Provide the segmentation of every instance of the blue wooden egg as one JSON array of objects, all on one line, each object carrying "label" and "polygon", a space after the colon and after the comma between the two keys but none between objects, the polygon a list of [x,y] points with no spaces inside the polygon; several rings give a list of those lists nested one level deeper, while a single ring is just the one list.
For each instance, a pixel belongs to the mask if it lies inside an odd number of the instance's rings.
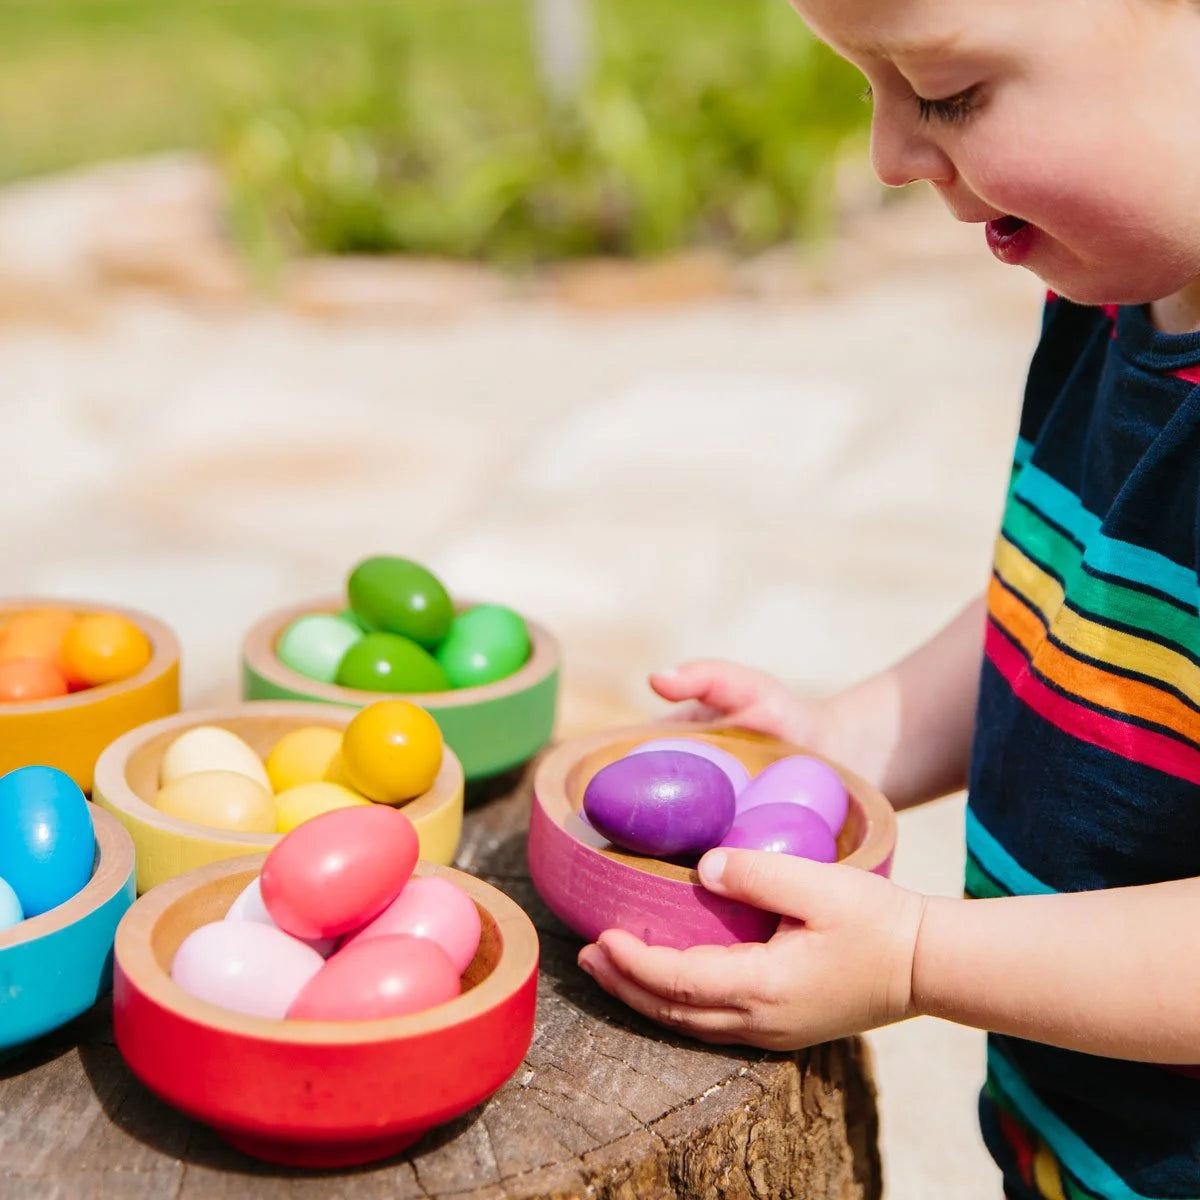
[{"label": "blue wooden egg", "polygon": [[18,768],[0,778],[0,875],[14,891],[26,918],[35,917],[56,907],[78,893],[91,877],[95,853],[95,835],[87,803],[78,785],[62,771],[46,766],[37,765]]}]

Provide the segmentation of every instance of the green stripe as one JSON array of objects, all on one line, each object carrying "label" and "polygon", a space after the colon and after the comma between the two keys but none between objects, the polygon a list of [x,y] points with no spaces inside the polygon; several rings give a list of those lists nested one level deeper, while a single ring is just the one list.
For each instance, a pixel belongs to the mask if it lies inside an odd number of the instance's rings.
[{"label": "green stripe", "polygon": [[968,897],[972,899],[997,898],[1005,897],[1010,894],[1002,889],[983,869],[973,855],[968,853],[966,859],[964,889]]},{"label": "green stripe", "polygon": [[1085,556],[1078,546],[1024,504],[1010,502],[1006,511],[1002,530],[1005,537],[1028,557],[1061,580],[1070,606],[1081,614],[1106,623],[1116,622],[1136,630],[1147,639],[1189,652],[1200,642],[1200,619],[1159,597],[1142,592],[1113,581],[1099,579],[1083,570]]}]

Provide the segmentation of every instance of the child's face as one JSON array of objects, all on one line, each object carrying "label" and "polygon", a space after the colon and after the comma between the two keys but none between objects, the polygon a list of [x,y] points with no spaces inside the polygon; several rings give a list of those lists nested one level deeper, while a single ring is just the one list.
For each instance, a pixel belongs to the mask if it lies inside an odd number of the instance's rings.
[{"label": "child's face", "polygon": [[987,242],[1000,260],[1026,266],[1059,293],[1083,303],[1145,303],[1178,292],[1200,277],[1200,7],[1190,0],[792,0],[816,34],[864,71],[873,92],[872,156],[877,174],[889,186],[929,179],[959,220],[985,223]]}]

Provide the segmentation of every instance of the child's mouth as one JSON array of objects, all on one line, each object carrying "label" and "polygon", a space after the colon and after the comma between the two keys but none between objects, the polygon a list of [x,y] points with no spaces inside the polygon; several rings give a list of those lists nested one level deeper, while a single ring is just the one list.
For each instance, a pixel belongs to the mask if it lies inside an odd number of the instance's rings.
[{"label": "child's mouth", "polygon": [[1013,216],[1005,216],[988,221],[985,228],[986,236],[989,247],[997,258],[1006,263],[1016,265],[1023,261],[1029,254],[1034,236],[1034,227],[1024,220]]}]

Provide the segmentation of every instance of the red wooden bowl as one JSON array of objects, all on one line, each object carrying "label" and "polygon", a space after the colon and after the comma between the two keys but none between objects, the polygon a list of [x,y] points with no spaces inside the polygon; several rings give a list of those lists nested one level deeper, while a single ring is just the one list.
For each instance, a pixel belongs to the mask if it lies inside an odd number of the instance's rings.
[{"label": "red wooden bowl", "polygon": [[216,862],[162,884],[135,902],[117,929],[115,948],[113,1015],[117,1046],[136,1076],[167,1102],[213,1127],[228,1143],[257,1158],[299,1167],[328,1168],[359,1164],[398,1154],[432,1128],[469,1110],[496,1090],[520,1064],[532,1038],[538,970],[538,937],[526,914],[505,894],[465,873],[421,861],[416,874],[437,874],[452,880],[473,898],[482,916],[483,932],[479,950],[463,976],[463,994],[428,1011],[388,1019],[356,1022],[283,1021],[250,1016],[223,1009],[187,994],[170,979],[169,967],[182,940],[197,926],[221,919],[234,899],[259,872],[265,855]]},{"label": "red wooden bowl", "polygon": [[[707,892],[693,869],[617,849],[580,816],[584,790],[594,774],[644,741],[667,737],[698,737],[740,758],[753,776],[778,758],[809,752],[789,743],[742,730],[662,722],[621,729],[563,743],[544,758],[536,771],[528,848],[530,876],[542,899],[562,922],[590,942],[606,929],[621,927],[649,943],[678,947],[768,940],[778,923],[778,915]],[[857,775],[832,762],[850,795],[849,815],[838,839],[839,862],[888,875],[896,838],[895,813],[884,795]]]}]

